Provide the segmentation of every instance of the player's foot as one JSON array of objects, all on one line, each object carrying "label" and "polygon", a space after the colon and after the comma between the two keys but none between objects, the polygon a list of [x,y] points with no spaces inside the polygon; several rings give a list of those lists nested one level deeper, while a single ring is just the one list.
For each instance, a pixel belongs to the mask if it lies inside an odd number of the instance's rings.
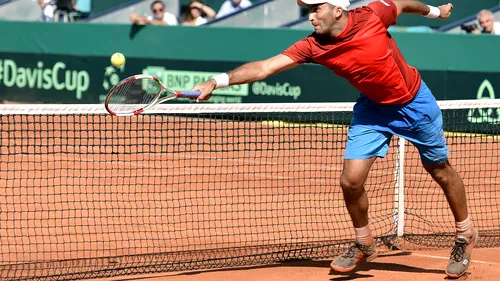
[{"label": "player's foot", "polygon": [[474,234],[472,238],[469,242],[462,238],[458,238],[455,240],[455,244],[452,250],[448,265],[446,269],[446,275],[450,278],[457,278],[461,276],[465,273],[468,268],[471,261],[471,257],[472,251],[479,237],[478,233],[474,228]]},{"label": "player's foot", "polygon": [[347,251],[343,254],[337,257],[331,262],[330,267],[334,270],[338,272],[348,272],[353,270],[360,263],[366,261],[371,261],[377,257],[376,245],[375,240],[371,246],[362,245],[357,242],[351,245]]}]

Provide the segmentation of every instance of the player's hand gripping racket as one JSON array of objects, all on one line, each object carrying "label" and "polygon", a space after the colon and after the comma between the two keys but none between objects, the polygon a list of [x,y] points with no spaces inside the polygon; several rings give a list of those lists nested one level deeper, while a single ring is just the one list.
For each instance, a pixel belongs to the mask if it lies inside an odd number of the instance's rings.
[{"label": "player's hand gripping racket", "polygon": [[202,93],[199,91],[174,91],[164,86],[159,80],[159,79],[151,75],[134,75],[121,81],[109,91],[105,101],[105,109],[111,114],[117,116],[127,116],[138,115],[159,103],[178,98],[186,98],[195,99]]}]

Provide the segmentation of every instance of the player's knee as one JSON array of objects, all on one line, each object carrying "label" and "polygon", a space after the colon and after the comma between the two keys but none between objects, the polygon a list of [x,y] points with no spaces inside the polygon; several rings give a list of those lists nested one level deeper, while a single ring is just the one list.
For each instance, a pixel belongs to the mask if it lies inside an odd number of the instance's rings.
[{"label": "player's knee", "polygon": [[340,178],[340,185],[344,192],[353,193],[359,192],[359,191],[363,190],[363,179],[355,176],[351,176],[344,174],[342,174]]},{"label": "player's knee", "polygon": [[440,164],[424,164],[424,167],[427,172],[431,175],[433,179],[441,185],[446,185],[453,176],[454,173],[456,173],[454,169],[451,166],[448,161],[446,161]]},{"label": "player's knee", "polygon": [[436,182],[442,186],[444,185],[447,186],[449,181],[449,178],[447,174],[441,170],[435,170],[430,173],[432,177]]}]

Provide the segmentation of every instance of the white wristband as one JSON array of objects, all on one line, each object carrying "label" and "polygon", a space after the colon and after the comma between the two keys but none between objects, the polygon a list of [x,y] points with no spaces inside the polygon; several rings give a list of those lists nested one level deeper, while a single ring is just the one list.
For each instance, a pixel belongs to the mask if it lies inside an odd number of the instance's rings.
[{"label": "white wristband", "polygon": [[216,89],[227,87],[229,84],[229,78],[227,73],[224,73],[217,75],[211,78],[214,79],[216,82]]},{"label": "white wristband", "polygon": [[435,6],[428,5],[429,9],[430,7],[430,12],[426,15],[425,16],[425,17],[430,18],[439,18],[440,14],[440,9],[437,7],[433,7]]}]

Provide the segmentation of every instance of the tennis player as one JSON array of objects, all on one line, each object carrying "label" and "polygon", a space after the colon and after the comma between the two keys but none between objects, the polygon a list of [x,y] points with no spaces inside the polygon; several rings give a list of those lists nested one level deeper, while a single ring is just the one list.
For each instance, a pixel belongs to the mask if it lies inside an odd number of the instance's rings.
[{"label": "tennis player", "polygon": [[442,114],[433,95],[415,68],[408,65],[387,28],[396,23],[396,19],[403,13],[420,15],[430,18],[446,19],[451,15],[452,3],[436,7],[416,1],[377,0],[363,7],[348,11],[350,2],[346,0],[297,0],[298,6],[308,6],[310,10],[309,19],[315,30],[311,35],[297,42],[280,54],[265,60],[247,63],[231,71],[218,75],[192,88],[203,92],[197,101],[209,100],[213,90],[231,85],[249,83],[260,80],[304,63],[315,63],[323,65],[348,81],[361,92],[354,109],[354,115],[349,129],[340,184],[343,190],[344,200],[353,223],[356,240],[347,251],[332,261],[331,268],[336,271],[345,272],[353,270],[360,262],[373,260],[377,255],[376,246],[369,224],[368,215],[369,202],[364,187],[370,168],[377,157],[385,157],[392,135],[398,135],[410,141],[419,151],[423,167],[442,188],[455,218],[456,238],[446,270],[448,277],[456,278],[465,273],[471,261],[471,253],[479,234],[472,226],[469,216],[464,185],[460,177],[448,161],[448,151],[442,127]]}]

